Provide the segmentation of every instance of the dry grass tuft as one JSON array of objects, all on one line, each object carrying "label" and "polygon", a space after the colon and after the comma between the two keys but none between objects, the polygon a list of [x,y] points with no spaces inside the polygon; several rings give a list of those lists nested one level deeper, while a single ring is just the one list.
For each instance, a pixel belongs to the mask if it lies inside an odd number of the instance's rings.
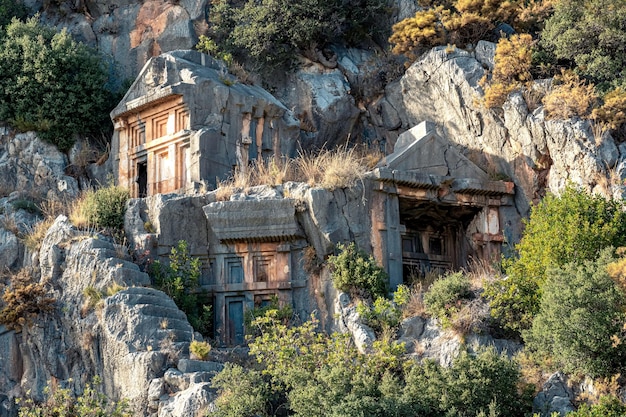
[{"label": "dry grass tuft", "polygon": [[38,251],[41,247],[44,238],[48,230],[52,225],[54,223],[55,217],[47,217],[42,221],[29,228],[26,234],[22,235],[22,240],[26,247],[32,251]]},{"label": "dry grass tuft", "polygon": [[544,106],[546,113],[546,119],[567,119],[576,116],[582,118],[588,118],[591,114],[592,109],[598,104],[598,98],[595,92],[595,86],[586,82],[576,74],[572,72],[563,71],[560,76],[555,77],[555,81],[559,82],[543,99]]},{"label": "dry grass tuft", "polygon": [[351,187],[363,178],[366,172],[374,167],[382,157],[382,153],[361,151],[344,146],[334,150],[323,150],[317,153],[302,153],[295,159],[270,158],[266,161],[256,161],[244,170],[237,170],[231,178],[223,182],[219,182],[216,197],[218,201],[226,201],[238,190],[245,190],[251,187],[262,185],[276,186],[289,181],[305,182],[312,186],[320,187],[332,190],[339,188]]},{"label": "dry grass tuft", "polygon": [[316,186],[331,190],[353,186],[363,178],[368,169],[364,157],[360,155],[354,148],[349,149],[344,146],[332,151],[328,150],[322,150],[317,155],[309,154],[301,154],[296,162],[300,176],[300,180],[307,182],[310,186]]},{"label": "dry grass tuft", "polygon": [[426,316],[426,308],[423,299],[423,287],[421,282],[417,282],[412,285],[410,290],[410,294],[407,303],[403,306],[402,310],[403,318],[415,317],[416,316]]},{"label": "dry grass tuft", "polygon": [[467,303],[463,303],[461,307],[453,316],[450,321],[452,330],[458,335],[463,337],[471,333],[483,333],[487,328],[487,321],[489,317],[489,306],[482,299],[476,298]]},{"label": "dry grass tuft", "polygon": [[468,261],[467,267],[463,269],[464,274],[467,276],[470,282],[472,289],[476,290],[484,288],[484,283],[493,281],[496,278],[500,276],[500,270],[494,262],[482,259],[470,258]]},{"label": "dry grass tuft", "polygon": [[[523,350],[514,356],[515,360],[520,366],[521,377],[523,381],[534,386],[535,390],[535,394],[540,392],[550,373],[554,368],[549,358],[545,357],[540,361],[531,354]],[[547,369],[547,373],[543,371]]]}]

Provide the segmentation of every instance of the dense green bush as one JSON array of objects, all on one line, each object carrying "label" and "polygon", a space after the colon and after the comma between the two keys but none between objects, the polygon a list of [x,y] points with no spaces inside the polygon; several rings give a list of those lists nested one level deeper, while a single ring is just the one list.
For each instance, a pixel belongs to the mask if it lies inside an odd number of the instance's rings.
[{"label": "dense green bush", "polygon": [[265,316],[269,312],[271,311],[275,318],[284,324],[288,324],[293,317],[293,308],[289,305],[280,306],[278,296],[273,295],[267,305],[263,306],[259,306],[252,309],[247,309],[244,314],[244,323],[247,334],[255,335],[255,329],[252,324],[257,318]]},{"label": "dense green bush", "polygon": [[112,401],[103,394],[98,392],[95,387],[101,384],[101,379],[98,377],[94,377],[91,383],[87,383],[84,392],[75,399],[69,388],[56,388],[52,394],[47,386],[44,393],[49,397],[44,403],[38,404],[31,399],[18,401],[19,408],[19,417],[129,417],[132,415],[129,409],[128,401],[124,400],[117,402]]},{"label": "dense green bush", "polygon": [[341,291],[352,293],[354,295],[359,295],[361,291],[365,291],[365,295],[375,299],[379,297],[386,298],[388,291],[388,278],[386,273],[383,268],[378,265],[373,257],[358,249],[353,242],[347,245],[340,244],[336,247],[339,251],[338,255],[330,256],[328,260],[332,268],[332,276],[335,287]]},{"label": "dense green bush", "polygon": [[339,40],[361,39],[365,36],[374,36],[384,28],[389,12],[387,4],[384,0],[269,0],[237,2],[226,0],[215,0],[212,5],[209,16],[210,28],[209,37],[219,45],[223,53],[229,53],[239,60],[249,59],[267,68],[274,68],[292,62],[297,52],[316,46],[323,47],[327,42]]},{"label": "dense green bush", "polygon": [[17,18],[19,20],[23,20],[27,17],[28,13],[27,8],[21,3],[15,1],[17,0],[0,0],[0,38],[2,35],[2,33],[8,24],[10,23],[13,18]]},{"label": "dense green bush", "polygon": [[435,317],[439,318],[445,326],[449,323],[454,314],[458,312],[461,306],[462,300],[470,298],[472,294],[470,290],[470,282],[466,275],[461,272],[448,274],[435,281],[424,295],[424,302],[427,312]]},{"label": "dense green bush", "polygon": [[109,70],[97,52],[82,44],[74,41],[67,30],[58,32],[39,23],[38,16],[24,22],[13,20],[6,28],[6,34],[0,41],[0,120],[8,121],[19,130],[37,130],[43,139],[58,146],[60,150],[66,151],[74,144],[76,135],[95,135],[108,130],[110,123],[108,112],[113,104],[113,94],[106,89],[109,74]]},{"label": "dense green bush", "polygon": [[271,394],[269,384],[264,377],[259,371],[245,369],[239,365],[228,362],[222,371],[212,379],[212,386],[218,390],[218,399],[216,400],[217,412],[210,415],[217,417],[258,417],[256,416],[268,417],[275,414],[268,413],[268,400]]},{"label": "dense green bush", "polygon": [[393,293],[393,301],[383,297],[378,297],[372,305],[364,301],[359,302],[357,306],[357,311],[367,324],[371,327],[378,333],[384,332],[389,330],[393,330],[399,326],[403,316],[403,312],[402,307],[408,303],[410,295],[410,289],[404,285],[399,285],[397,290]]},{"label": "dense green bush", "polygon": [[602,396],[597,404],[592,405],[586,404],[582,404],[576,412],[568,413],[567,417],[622,417],[626,415],[626,405],[620,401],[616,396]]},{"label": "dense green bush", "polygon": [[623,23],[626,19],[626,4],[620,0],[561,0],[555,3],[554,15],[546,21],[545,27],[541,34],[541,44],[547,52],[554,55],[557,59],[570,61],[572,65],[577,67],[579,73],[596,84],[602,89],[607,89],[610,85],[621,84],[624,80],[624,69],[626,65],[626,29]]},{"label": "dense green bush", "polygon": [[521,241],[516,247],[519,256],[504,261],[504,267],[508,276],[497,280],[486,287],[485,293],[490,299],[492,316],[500,322],[503,327],[516,331],[530,328],[534,315],[538,312],[548,268],[562,266],[568,263],[581,263],[586,260],[596,259],[603,248],[610,246],[617,247],[626,245],[626,215],[620,201],[607,199],[598,195],[592,195],[568,185],[560,196],[549,194],[537,205],[533,207]]},{"label": "dense green bush", "polygon": [[372,354],[359,354],[347,334],[326,335],[316,331],[318,324],[314,319],[300,326],[289,328],[274,318],[271,313],[257,319],[254,325],[261,329],[261,335],[250,343],[250,354],[256,357],[262,372],[229,365],[214,381],[219,393],[217,402],[220,416],[278,416],[289,415],[313,417],[382,416],[441,417],[450,416],[473,417],[493,409],[505,416],[522,416],[530,410],[530,396],[520,391],[519,368],[514,362],[489,350],[475,356],[463,354],[448,369],[428,361],[422,364],[403,357],[404,347],[395,343],[375,342]]},{"label": "dense green bush", "polygon": [[106,229],[117,234],[123,234],[124,226],[124,219],[126,208],[126,204],[130,196],[129,191],[122,187],[111,184],[104,187],[93,190],[89,190],[84,193],[80,200],[76,202],[69,217],[75,226],[83,228],[94,228]]},{"label": "dense green bush", "polygon": [[555,365],[567,373],[606,377],[622,371],[626,360],[626,346],[621,343],[614,343],[613,337],[620,334],[625,318],[626,298],[608,274],[607,266],[612,260],[610,247],[601,254],[597,261],[588,261],[583,265],[569,264],[557,269],[549,269],[543,291],[540,310],[533,322],[531,331],[526,333],[524,337],[527,342],[527,347],[541,357],[551,357]]},{"label": "dense green bush", "polygon": [[493,407],[499,416],[521,416],[528,412],[532,396],[530,387],[521,385],[519,366],[513,361],[496,353],[494,349],[488,349],[475,356],[463,353],[454,361],[451,367],[445,368],[428,361],[421,366],[414,366],[408,370],[403,397],[408,401],[415,401],[431,412],[424,415],[433,416],[478,416],[481,412],[488,413]]},{"label": "dense green bush", "polygon": [[191,257],[188,248],[188,243],[183,240],[178,242],[176,247],[172,247],[169,258],[169,263],[165,264],[157,260],[152,263],[151,268],[151,274],[154,280],[155,286],[172,298],[180,309],[188,313],[197,307],[197,292],[199,285],[199,280],[201,273],[201,263],[200,259]]}]

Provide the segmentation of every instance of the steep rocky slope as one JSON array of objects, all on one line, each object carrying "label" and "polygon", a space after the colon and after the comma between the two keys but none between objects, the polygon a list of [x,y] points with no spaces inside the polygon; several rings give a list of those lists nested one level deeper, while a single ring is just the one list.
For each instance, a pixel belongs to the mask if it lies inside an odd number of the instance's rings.
[{"label": "steep rocky slope", "polygon": [[[29,265],[40,269],[35,279],[49,283],[59,308],[19,333],[0,328],[0,401],[4,401],[0,415],[11,415],[10,399],[30,392],[38,399],[48,381],[74,384],[78,390],[93,374],[103,376],[105,392],[115,398],[128,397],[139,415],[192,415],[199,407],[208,407],[213,397],[208,381],[221,366],[216,363],[200,363],[188,360],[188,343],[195,337],[183,313],[161,292],[144,287],[150,279],[133,264],[124,249],[107,240],[76,230],[61,216],[49,230],[39,251],[29,251],[17,237],[36,221],[36,216],[13,205],[28,190],[42,197],[61,200],[74,198],[88,178],[68,174],[79,152],[76,148],[67,157],[29,134],[14,135],[6,131],[0,140],[0,175],[5,196],[0,198],[0,266],[15,269]],[[511,95],[501,110],[485,110],[479,103],[483,91],[478,82],[492,64],[494,45],[481,41],[474,51],[434,49],[413,64],[402,78],[368,101],[356,96],[354,87],[381,62],[373,52],[336,47],[337,68],[310,61],[276,89],[276,96],[300,118],[302,147],[332,145],[357,139],[390,151],[399,134],[426,119],[436,123],[439,134],[456,144],[461,152],[494,178],[511,177],[517,187],[515,212],[509,215],[510,243],[518,240],[522,229],[518,219],[527,215],[530,205],[549,191],[556,192],[570,181],[592,191],[621,197],[626,147],[607,135],[597,136],[589,122],[581,120],[546,120],[542,108],[518,93]],[[193,47],[205,23],[207,1],[183,0],[179,2],[145,1],[141,3],[121,0],[113,2],[91,0],[55,3],[30,0],[33,9],[48,8],[44,19],[68,28],[80,38],[95,45],[121,63],[125,75],[132,78],[150,57],[164,51]],[[330,192],[302,186],[291,191],[305,201],[310,211],[298,216],[311,244],[322,255],[330,254],[333,240],[366,241],[360,220],[359,189]],[[152,209],[162,203],[159,196],[154,202],[133,202],[130,218],[136,222],[128,241],[145,243],[152,237],[142,229],[149,219],[158,230],[181,236],[193,228],[193,221],[181,228],[168,218],[181,209],[175,204],[192,206],[199,211],[209,198],[201,195],[201,203],[179,199],[162,212],[156,209],[147,219],[138,207],[146,204]],[[410,340],[428,337],[428,353],[447,360],[458,344],[446,342],[431,323],[406,323],[404,336]],[[330,330],[335,298],[326,271],[311,289]],[[91,308],[83,291],[90,286],[102,292],[116,284],[128,287]],[[89,164],[90,178],[106,178],[102,168]],[[412,14],[411,2],[400,2],[400,16]],[[538,81],[537,90],[550,84]]]}]

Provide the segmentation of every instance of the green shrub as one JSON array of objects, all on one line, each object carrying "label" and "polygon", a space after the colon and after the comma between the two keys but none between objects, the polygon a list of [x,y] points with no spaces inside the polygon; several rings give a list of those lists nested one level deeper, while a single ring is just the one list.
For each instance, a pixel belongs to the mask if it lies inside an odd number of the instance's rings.
[{"label": "green shrub", "polygon": [[404,285],[399,285],[397,290],[393,295],[393,301],[383,297],[378,297],[371,306],[367,303],[362,301],[357,304],[357,311],[369,326],[379,333],[394,329],[398,327],[402,319],[403,315],[402,307],[408,303],[410,296],[410,289]]},{"label": "green shrub", "polygon": [[199,288],[199,282],[202,264],[199,258],[192,258],[189,253],[187,241],[181,240],[171,249],[168,265],[157,260],[152,263],[149,271],[156,288],[164,292],[173,299],[176,304],[187,316],[189,322],[195,330],[205,335],[212,329],[213,313],[211,305],[202,305]]},{"label": "green shrub", "polygon": [[129,190],[112,184],[95,190],[90,190],[86,192],[73,208],[70,218],[76,227],[108,229],[115,231],[123,232],[124,228],[124,219],[126,208],[126,203],[130,197]]},{"label": "green shrub", "polygon": [[201,360],[206,360],[211,350],[211,345],[205,341],[201,341],[193,340],[190,344],[189,348],[191,353]]},{"label": "green shrub", "polygon": [[485,287],[485,294],[490,300],[491,314],[506,329],[517,331],[530,328],[534,315],[538,312],[548,268],[562,266],[568,263],[579,263],[597,258],[603,248],[610,246],[617,247],[626,245],[626,214],[622,208],[622,202],[615,200],[608,200],[601,196],[589,194],[569,185],[559,196],[549,194],[537,205],[532,208],[530,218],[525,224],[524,234],[516,249],[519,256],[504,261],[503,265],[508,276],[494,281]]},{"label": "green shrub", "polygon": [[0,41],[0,120],[8,121],[18,127],[37,130],[41,138],[56,145],[61,151],[67,151],[74,144],[76,135],[95,135],[109,130],[110,122],[108,113],[114,102],[114,95],[106,89],[110,70],[97,52],[82,44],[74,41],[67,30],[58,32],[39,23],[38,17],[33,17],[24,23],[14,19],[6,28],[6,34]]},{"label": "green shrub", "polygon": [[268,312],[272,311],[272,315],[283,324],[289,324],[293,316],[293,309],[290,305],[280,306],[277,295],[273,295],[267,305],[246,310],[244,314],[244,323],[247,334],[255,334],[254,326],[252,324],[257,318],[265,316]]},{"label": "green shrub", "polygon": [[26,199],[20,199],[14,200],[11,204],[15,210],[24,210],[32,214],[42,214],[41,210],[36,203],[30,200]]},{"label": "green shrub", "polygon": [[550,356],[557,367],[568,373],[587,375],[594,377],[613,375],[623,370],[626,357],[626,345],[614,342],[613,338],[620,334],[625,318],[626,298],[608,274],[607,265],[612,261],[610,248],[604,251],[597,261],[586,261],[584,265],[568,264],[558,269],[549,269],[544,287],[540,310],[533,322],[531,330],[524,335],[528,348],[541,357]]},{"label": "green shrub", "polygon": [[462,416],[473,417],[482,411],[496,410],[503,415],[521,417],[530,411],[530,398],[527,394],[518,392],[520,385],[518,365],[490,349],[475,356],[463,354],[447,369],[427,360],[424,365],[404,357],[404,346],[393,342],[375,341],[372,354],[359,354],[347,333],[328,335],[315,331],[319,324],[314,318],[300,326],[288,328],[269,313],[256,319],[254,325],[261,329],[260,336],[250,342],[250,354],[256,358],[262,371],[253,370],[249,371],[235,365],[229,365],[213,380],[220,393],[217,403],[223,416],[288,415],[313,417],[378,416],[426,416],[433,417]]},{"label": "green shrub", "polygon": [[365,291],[365,295],[374,299],[380,297],[386,298],[388,291],[388,278],[386,273],[382,267],[378,266],[373,256],[367,254],[357,248],[355,243],[353,242],[347,245],[339,244],[337,247],[339,251],[338,255],[330,256],[328,260],[332,268],[332,276],[335,287],[341,291],[348,292],[354,295],[361,291]]},{"label": "green shrub", "polygon": [[28,11],[26,7],[21,3],[14,0],[0,0],[0,37],[2,37],[4,28],[11,22],[13,18],[17,18],[19,20],[24,20],[28,15]]},{"label": "green shrub", "polygon": [[471,285],[468,278],[461,272],[447,274],[434,282],[429,289],[424,295],[424,302],[427,312],[435,317],[439,318],[445,328],[450,324],[450,320],[460,309],[462,304],[462,300],[470,298],[472,294],[470,290]]},{"label": "green shrub", "polygon": [[430,411],[429,416],[476,416],[483,412],[488,413],[493,407],[500,416],[524,416],[529,412],[533,394],[530,388],[521,384],[519,367],[515,362],[503,355],[498,355],[493,348],[484,351],[475,356],[463,353],[455,360],[450,368],[443,368],[428,360],[421,366],[415,366],[409,369],[406,376],[406,383],[401,397],[406,401],[414,401]]},{"label": "green shrub", "polygon": [[605,89],[623,79],[623,69],[626,65],[626,30],[623,23],[626,18],[626,4],[620,0],[587,0],[583,2],[576,0],[562,0],[555,2],[554,15],[546,21],[544,29],[541,34],[541,44],[547,52],[554,55],[557,59],[570,62],[580,74],[602,88]]},{"label": "green shrub", "polygon": [[44,393],[49,396],[43,404],[36,404],[32,399],[18,400],[19,410],[19,417],[128,417],[132,416],[128,403],[125,399],[118,402],[113,402],[103,394],[96,391],[95,386],[101,385],[101,379],[98,377],[94,377],[91,383],[87,383],[84,392],[75,399],[69,389],[58,388],[53,391],[50,396],[50,390],[47,386]]},{"label": "green shrub", "polygon": [[567,414],[568,417],[622,417],[626,415],[626,405],[620,401],[616,396],[602,396],[597,404],[591,405],[583,403],[576,412],[572,412]]},{"label": "green shrub", "polygon": [[274,0],[248,1],[235,3],[225,0],[217,0],[213,2],[209,16],[210,28],[209,36],[222,49],[218,54],[231,54],[243,63],[244,57],[268,69],[288,65],[293,62],[297,52],[317,45],[323,47],[326,43],[338,40],[362,39],[385,31],[386,17],[390,14],[385,0]]},{"label": "green shrub", "polygon": [[255,417],[259,416],[268,417],[271,415],[267,409],[267,405],[270,395],[269,386],[262,374],[258,371],[245,369],[239,365],[228,362],[219,374],[212,379],[212,385],[218,392],[218,397],[216,401],[217,411],[213,414],[217,417]]}]

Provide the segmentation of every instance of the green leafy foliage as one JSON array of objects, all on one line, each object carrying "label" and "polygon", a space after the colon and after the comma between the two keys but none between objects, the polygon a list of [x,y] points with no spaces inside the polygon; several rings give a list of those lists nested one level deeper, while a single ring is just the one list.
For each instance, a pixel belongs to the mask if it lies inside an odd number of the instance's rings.
[{"label": "green leafy foliage", "polygon": [[117,402],[112,401],[103,394],[97,391],[95,387],[101,385],[101,379],[98,377],[94,377],[91,383],[87,383],[84,392],[75,399],[70,389],[58,388],[50,395],[50,389],[46,386],[45,393],[49,397],[44,403],[38,404],[31,399],[19,400],[19,417],[129,417],[132,415],[129,408],[128,402],[124,400]]},{"label": "green leafy foliage", "polygon": [[411,367],[406,376],[406,387],[402,395],[408,402],[412,399],[428,410],[432,410],[432,416],[476,416],[483,412],[488,413],[491,408],[495,408],[501,416],[521,416],[527,413],[532,396],[530,388],[520,383],[519,367],[514,361],[499,355],[492,349],[488,349],[475,356],[463,353],[455,360],[450,368],[443,368],[428,360],[421,366]]},{"label": "green leafy foliage", "polygon": [[398,327],[402,319],[403,315],[402,307],[408,303],[410,296],[410,289],[404,285],[399,285],[397,290],[393,295],[393,301],[383,297],[378,297],[371,306],[366,302],[362,301],[357,304],[357,311],[367,324],[371,327],[378,333],[383,333],[388,330],[392,330]]},{"label": "green leafy foliage", "polygon": [[300,326],[290,328],[275,318],[275,310],[270,310],[265,316],[257,318],[253,325],[260,329],[260,336],[250,342],[250,354],[255,356],[262,370],[247,370],[235,365],[229,365],[213,380],[219,395],[217,402],[220,416],[276,416],[287,415],[315,417],[376,416],[405,416],[426,417],[463,416],[472,417],[497,408],[501,415],[522,416],[529,411],[530,397],[519,390],[520,383],[518,365],[490,349],[475,356],[463,354],[449,368],[443,368],[432,362],[420,364],[404,357],[404,345],[382,341],[375,341],[372,354],[360,354],[351,342],[349,335],[341,334],[327,335],[316,331],[318,324],[314,318]]},{"label": "green leafy foliage", "polygon": [[123,187],[112,185],[100,188],[87,195],[85,204],[88,206],[88,215],[90,218],[90,223],[96,227],[101,228],[108,228],[120,231],[124,229],[124,219],[126,208],[126,204],[130,196],[129,191]]},{"label": "green leafy foliage", "polygon": [[339,39],[356,39],[374,35],[383,30],[385,19],[389,12],[386,2],[382,0],[274,0],[248,1],[235,4],[227,0],[215,0],[212,6],[210,15],[211,31],[209,35],[223,50],[219,53],[231,54],[238,59],[248,58],[266,68],[275,68],[292,62],[297,52],[315,45],[322,46],[328,42]]},{"label": "green leafy foliage", "polygon": [[424,295],[424,302],[427,312],[441,320],[444,327],[450,324],[450,319],[461,309],[462,300],[470,298],[472,294],[470,290],[470,282],[466,275],[461,272],[457,272],[448,274],[435,281]]},{"label": "green leafy foliage", "polygon": [[620,0],[561,0],[556,2],[553,16],[546,21],[544,29],[541,34],[541,44],[548,53],[561,60],[567,60],[577,67],[579,73],[604,89],[611,85],[615,85],[624,82],[624,69],[626,65],[626,30],[623,23],[626,19],[626,4]]},{"label": "green leafy foliage", "polygon": [[516,331],[530,328],[534,316],[538,312],[547,271],[551,267],[558,267],[570,263],[579,263],[597,258],[602,250],[608,246],[619,247],[626,243],[626,214],[623,210],[621,202],[596,195],[592,195],[568,185],[559,197],[550,193],[537,205],[532,208],[530,218],[527,222],[523,238],[517,246],[518,257],[504,261],[504,268],[508,276],[497,280],[485,287],[485,294],[490,300],[492,316],[499,321],[504,328]]},{"label": "green leafy foliage", "polygon": [[549,269],[544,287],[540,310],[532,323],[532,329],[525,336],[527,347],[541,357],[550,356],[558,367],[569,373],[605,377],[622,371],[626,357],[626,346],[613,340],[620,333],[625,317],[626,298],[608,274],[607,266],[612,260],[610,247],[595,261],[587,261],[582,265],[568,264],[558,269]]},{"label": "green leafy foliage", "polygon": [[24,22],[14,19],[6,28],[6,34],[0,41],[0,120],[8,121],[20,129],[37,130],[41,138],[56,145],[61,151],[66,151],[74,144],[76,134],[93,135],[107,130],[102,126],[110,126],[108,111],[113,106],[114,95],[106,89],[109,70],[99,55],[87,46],[74,41],[67,30],[58,32],[39,23],[38,17],[33,17]]},{"label": "green leafy foliage", "polygon": [[212,386],[218,390],[219,396],[216,401],[218,409],[216,413],[210,414],[218,417],[245,417],[270,416],[267,409],[268,400],[271,394],[269,384],[260,371],[244,369],[242,366],[228,362],[222,371],[212,379]]},{"label": "green leafy foliage", "polygon": [[373,299],[380,297],[386,298],[388,291],[388,278],[386,273],[382,267],[378,266],[374,258],[356,247],[354,242],[347,245],[341,244],[337,246],[340,254],[329,257],[328,261],[332,267],[332,274],[333,282],[336,288],[342,291],[357,294],[361,291],[365,291],[365,296],[369,296]]},{"label": "green leafy foliage", "polygon": [[124,235],[124,219],[126,208],[126,204],[130,196],[129,191],[122,187],[112,184],[96,189],[90,189],[84,192],[81,197],[73,204],[69,218],[76,227],[89,230],[95,228],[110,234],[119,241],[123,241]]},{"label": "green leafy foliage", "polygon": [[626,413],[626,405],[620,401],[616,396],[602,396],[597,404],[590,405],[588,404],[582,404],[576,412],[568,413],[568,417],[623,417]]},{"label": "green leafy foliage", "polygon": [[293,316],[293,308],[289,305],[280,306],[278,296],[273,295],[267,305],[246,310],[244,314],[244,323],[247,333],[254,333],[254,328],[253,323],[257,318],[265,316],[270,311],[275,311],[275,318],[284,324],[289,324],[289,323]]},{"label": "green leafy foliage", "polygon": [[199,284],[201,273],[201,260],[190,256],[187,241],[181,240],[171,249],[168,265],[157,260],[151,264],[150,271],[155,287],[164,292],[173,299],[177,306],[187,314],[187,318],[194,329],[204,334],[208,333],[211,327],[213,313],[210,305],[202,305],[200,301]]},{"label": "green leafy foliage", "polygon": [[4,29],[11,22],[13,18],[17,18],[19,20],[23,20],[27,18],[28,12],[27,8],[21,3],[14,0],[0,0],[0,38]]}]

